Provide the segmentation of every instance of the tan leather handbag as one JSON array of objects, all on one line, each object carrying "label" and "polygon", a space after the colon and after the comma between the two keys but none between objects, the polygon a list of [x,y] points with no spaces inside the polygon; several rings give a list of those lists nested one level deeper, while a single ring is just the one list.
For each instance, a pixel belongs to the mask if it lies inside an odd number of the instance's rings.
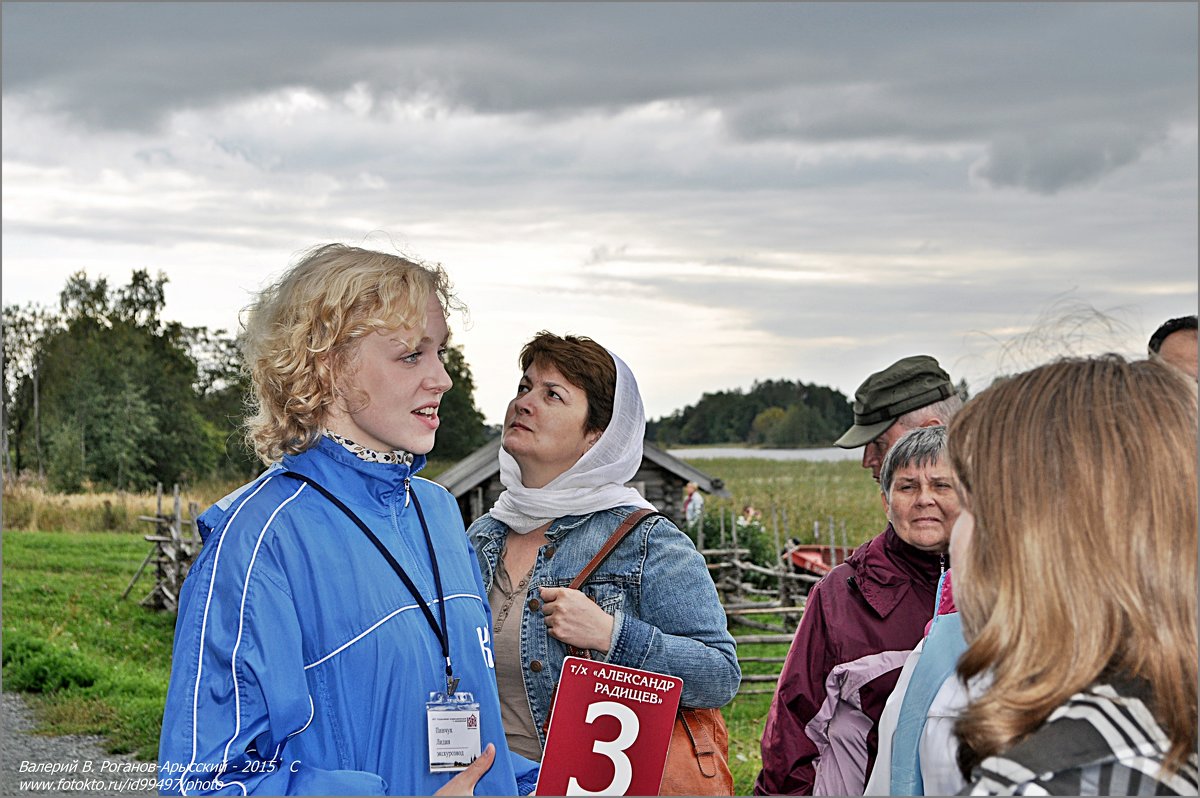
[{"label": "tan leather handbag", "polygon": [[676,718],[659,795],[666,796],[693,795],[710,795],[733,796],[733,779],[728,763],[728,732],[721,711],[715,708],[697,709],[681,709]]}]

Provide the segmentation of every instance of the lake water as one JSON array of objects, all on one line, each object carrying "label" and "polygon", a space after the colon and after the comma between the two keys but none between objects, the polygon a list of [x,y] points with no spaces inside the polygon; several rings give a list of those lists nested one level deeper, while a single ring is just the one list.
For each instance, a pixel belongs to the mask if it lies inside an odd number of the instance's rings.
[{"label": "lake water", "polygon": [[839,447],[799,449],[763,449],[721,446],[723,447],[702,447],[666,450],[671,455],[685,461],[703,459],[726,458],[747,458],[786,461],[802,460],[811,461],[832,461],[849,460],[860,461],[863,453],[861,447],[854,449],[843,449]]}]

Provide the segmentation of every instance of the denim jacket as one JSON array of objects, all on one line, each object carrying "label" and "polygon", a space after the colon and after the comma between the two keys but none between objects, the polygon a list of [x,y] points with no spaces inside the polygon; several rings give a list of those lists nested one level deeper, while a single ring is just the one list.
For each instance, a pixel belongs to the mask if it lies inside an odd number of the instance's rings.
[{"label": "denim jacket", "polygon": [[[608,655],[592,652],[592,657],[617,664],[667,674],[683,679],[682,705],[695,708],[719,707],[732,700],[742,679],[734,640],[727,630],[726,618],[705,562],[688,537],[666,518],[657,517],[635,528],[580,589],[615,619]],[[621,506],[580,516],[565,516],[552,522],[537,556],[523,605],[520,639],[525,687],[541,743],[545,745],[544,725],[567,651],[565,645],[549,635],[540,611],[539,587],[567,587],[617,528],[637,508]],[[509,528],[489,515],[477,519],[467,532],[477,552],[486,592],[490,589]]]}]

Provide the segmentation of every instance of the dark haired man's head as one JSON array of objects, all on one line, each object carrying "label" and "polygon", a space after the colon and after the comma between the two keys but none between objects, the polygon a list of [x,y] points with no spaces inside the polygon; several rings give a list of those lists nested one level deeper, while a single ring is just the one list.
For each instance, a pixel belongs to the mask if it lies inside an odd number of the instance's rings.
[{"label": "dark haired man's head", "polygon": [[1148,351],[1151,356],[1157,356],[1168,363],[1185,372],[1195,379],[1200,371],[1200,366],[1198,362],[1197,315],[1191,315],[1171,319],[1163,323],[1153,334],[1148,343]]}]

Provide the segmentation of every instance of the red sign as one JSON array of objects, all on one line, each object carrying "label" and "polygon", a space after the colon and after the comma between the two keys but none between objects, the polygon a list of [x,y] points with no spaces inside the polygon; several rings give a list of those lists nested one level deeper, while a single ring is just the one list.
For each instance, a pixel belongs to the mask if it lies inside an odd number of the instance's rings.
[{"label": "red sign", "polygon": [[575,657],[567,657],[558,683],[536,795],[658,795],[682,688],[681,678]]}]

